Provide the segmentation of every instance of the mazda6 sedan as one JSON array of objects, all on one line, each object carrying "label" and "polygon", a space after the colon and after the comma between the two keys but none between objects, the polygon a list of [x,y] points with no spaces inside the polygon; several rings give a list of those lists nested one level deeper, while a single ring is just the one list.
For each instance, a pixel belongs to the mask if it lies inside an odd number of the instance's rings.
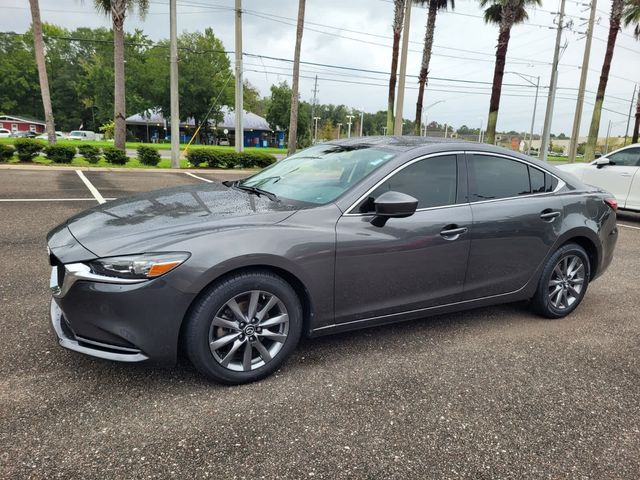
[{"label": "mazda6 sedan", "polygon": [[207,377],[230,385],[253,381],[273,373],[294,350],[302,336],[317,336],[507,302],[527,300],[538,314],[550,318],[565,317],[580,305],[589,283],[602,274],[611,262],[617,237],[615,200],[609,193],[582,184],[574,176],[519,153],[487,145],[407,137],[372,137],[333,142],[310,147],[241,181],[199,185],[161,190],[113,201],[83,212],[48,233],[51,266],[51,321],[62,347],[109,360],[171,364],[183,353]]}]

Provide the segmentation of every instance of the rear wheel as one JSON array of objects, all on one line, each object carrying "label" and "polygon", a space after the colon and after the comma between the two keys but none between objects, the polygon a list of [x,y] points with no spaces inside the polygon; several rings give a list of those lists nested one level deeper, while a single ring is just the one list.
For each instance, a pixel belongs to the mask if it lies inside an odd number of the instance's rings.
[{"label": "rear wheel", "polygon": [[208,377],[219,382],[230,384],[245,383],[261,379],[275,371],[296,347],[302,332],[302,310],[299,299],[291,286],[281,278],[269,272],[257,271],[235,275],[212,287],[195,305],[187,322],[185,337],[187,355],[198,370]]},{"label": "rear wheel", "polygon": [[575,310],[584,297],[588,286],[590,275],[590,266],[587,254],[582,247],[576,244],[570,243],[563,246],[550,257],[539,280],[538,288],[532,300],[532,306],[537,313],[548,318],[562,318]]}]

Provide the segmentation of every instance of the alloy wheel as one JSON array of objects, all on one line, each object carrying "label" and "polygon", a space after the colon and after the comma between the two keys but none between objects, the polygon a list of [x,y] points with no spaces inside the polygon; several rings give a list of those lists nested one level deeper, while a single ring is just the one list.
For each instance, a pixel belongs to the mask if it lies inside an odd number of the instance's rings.
[{"label": "alloy wheel", "polygon": [[262,290],[252,290],[235,296],[227,301],[216,314],[211,323],[209,331],[209,347],[214,358],[222,366],[233,371],[247,372],[261,367],[273,359],[281,350],[287,338],[289,330],[289,318],[286,308],[281,300],[273,294]]},{"label": "alloy wheel", "polygon": [[564,310],[569,308],[579,300],[584,284],[586,271],[584,261],[578,255],[568,255],[561,258],[555,266],[551,275],[548,286],[548,297],[552,306],[559,310]]}]

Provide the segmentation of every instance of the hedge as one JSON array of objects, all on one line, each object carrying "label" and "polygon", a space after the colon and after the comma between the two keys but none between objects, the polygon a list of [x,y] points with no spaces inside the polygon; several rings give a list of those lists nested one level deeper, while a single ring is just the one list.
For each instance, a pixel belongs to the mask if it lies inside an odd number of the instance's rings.
[{"label": "hedge", "polygon": [[159,152],[154,148],[147,146],[139,146],[137,149],[138,160],[144,165],[153,166],[157,166],[161,158]]},{"label": "hedge", "polygon": [[103,148],[103,153],[105,158],[108,163],[115,165],[122,165],[126,164],[129,160],[129,158],[124,151],[112,146],[108,146]]},{"label": "hedge", "polygon": [[14,153],[15,149],[11,146],[10,145],[0,144],[0,162],[2,162],[9,161],[12,157]]},{"label": "hedge", "polygon": [[97,164],[100,159],[100,149],[93,145],[84,143],[80,143],[77,147],[79,153],[83,156],[85,160],[92,164]]},{"label": "hedge", "polygon": [[210,168],[263,168],[270,165],[277,160],[273,155],[257,152],[240,152],[242,153],[199,149],[188,150],[187,158],[191,165],[198,167],[204,164]]},{"label": "hedge", "polygon": [[56,163],[63,163],[67,164],[72,162],[76,154],[76,150],[75,146],[65,145],[59,145],[55,144],[44,147],[44,152],[47,158],[52,161]]},{"label": "hedge", "polygon": [[14,144],[17,155],[20,161],[31,161],[42,151],[45,146],[44,143],[37,140],[26,138],[20,138],[15,140]]}]

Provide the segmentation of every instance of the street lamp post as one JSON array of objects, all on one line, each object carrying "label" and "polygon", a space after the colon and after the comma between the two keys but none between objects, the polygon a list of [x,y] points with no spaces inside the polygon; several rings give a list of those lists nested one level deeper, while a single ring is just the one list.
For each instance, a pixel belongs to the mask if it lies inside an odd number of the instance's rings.
[{"label": "street lamp post", "polygon": [[[540,76],[536,77],[519,73],[517,72],[512,71],[504,73],[509,73],[517,75],[524,80],[536,87],[536,91],[533,110],[531,125],[529,140],[529,144],[527,152],[528,156],[531,154],[531,150],[533,138],[534,127],[536,114],[538,99],[539,88]],[[536,78],[535,84],[531,79]]]},{"label": "street lamp post", "polygon": [[338,139],[340,139],[341,129],[342,123],[337,123],[338,131]]},{"label": "street lamp post", "polygon": [[424,126],[424,135],[426,138],[427,124],[427,110],[433,107],[438,104],[443,103],[446,101],[444,100],[439,100],[423,108],[423,112],[425,117]]},{"label": "street lamp post", "polygon": [[351,135],[351,131],[352,119],[355,117],[352,115],[347,115],[346,117],[348,121],[347,120],[348,130],[348,137],[349,139]]},{"label": "street lamp post", "polygon": [[362,109],[360,117],[360,131],[359,136],[362,137],[363,135],[363,126],[364,112]]},{"label": "street lamp post", "polygon": [[314,116],[313,119],[315,124],[314,135],[314,139],[313,144],[317,143],[317,135],[318,125],[318,121],[320,118],[321,117]]}]

